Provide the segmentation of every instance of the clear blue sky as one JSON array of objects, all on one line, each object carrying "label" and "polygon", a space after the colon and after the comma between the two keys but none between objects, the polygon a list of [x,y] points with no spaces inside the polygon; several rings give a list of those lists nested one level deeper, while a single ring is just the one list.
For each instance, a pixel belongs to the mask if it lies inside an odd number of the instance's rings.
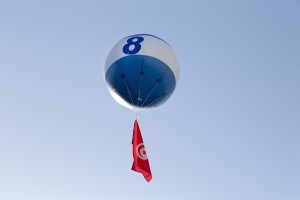
[{"label": "clear blue sky", "polygon": [[[157,1],[106,1],[96,0],[60,1],[56,0],[46,1],[30,0],[24,1],[0,0],[0,199],[11,200],[183,200],[300,200],[300,2],[296,0],[210,1]],[[167,103],[156,109],[139,114],[139,120],[154,179],[148,184],[141,175],[130,170],[132,162],[131,143],[133,124],[135,117],[134,113],[116,103],[108,93],[103,78],[103,69],[106,57],[113,45],[121,38],[138,33],[149,33],[165,39],[173,48],[180,64],[181,74],[179,85]]]}]

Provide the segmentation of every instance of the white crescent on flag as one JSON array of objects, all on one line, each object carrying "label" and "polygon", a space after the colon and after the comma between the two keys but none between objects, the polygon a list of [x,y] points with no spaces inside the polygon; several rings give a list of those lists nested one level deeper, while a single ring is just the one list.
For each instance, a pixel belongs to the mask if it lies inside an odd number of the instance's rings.
[{"label": "white crescent on flag", "polygon": [[136,153],[140,159],[145,160],[149,159],[148,158],[146,153],[146,149],[145,148],[144,143],[141,143],[137,145],[136,148]]}]

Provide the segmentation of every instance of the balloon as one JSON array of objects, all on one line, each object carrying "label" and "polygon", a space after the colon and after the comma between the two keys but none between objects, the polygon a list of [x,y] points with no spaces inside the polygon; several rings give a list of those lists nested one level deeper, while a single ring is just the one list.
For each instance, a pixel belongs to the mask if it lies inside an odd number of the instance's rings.
[{"label": "balloon", "polygon": [[147,34],[138,34],[126,37],[120,40],[111,50],[107,57],[104,70],[104,78],[108,89],[113,98],[119,103],[124,106],[131,109],[144,109],[156,107],[166,102],[174,91],[179,80],[179,66],[174,52],[169,44],[160,38]]}]

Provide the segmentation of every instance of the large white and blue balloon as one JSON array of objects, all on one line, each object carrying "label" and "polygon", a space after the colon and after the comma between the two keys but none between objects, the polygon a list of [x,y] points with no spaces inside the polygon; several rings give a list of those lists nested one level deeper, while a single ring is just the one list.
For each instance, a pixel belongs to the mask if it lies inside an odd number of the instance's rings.
[{"label": "large white and blue balloon", "polygon": [[138,34],[123,38],[112,48],[106,60],[104,71],[104,76],[106,84],[111,95],[117,102],[126,107],[132,109],[143,109],[156,107],[167,101],[174,91],[179,80],[179,66],[175,55],[170,45],[163,40],[155,36],[147,34]]}]

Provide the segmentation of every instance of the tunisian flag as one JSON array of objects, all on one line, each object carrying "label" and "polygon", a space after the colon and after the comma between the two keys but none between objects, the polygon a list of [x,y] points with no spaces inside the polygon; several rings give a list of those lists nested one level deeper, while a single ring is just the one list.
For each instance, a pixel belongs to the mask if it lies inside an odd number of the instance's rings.
[{"label": "tunisian flag", "polygon": [[135,120],[133,134],[132,144],[133,150],[132,148],[134,161],[133,160],[132,170],[143,174],[144,178],[149,182],[152,178],[152,176],[149,163],[146,152],[142,137],[137,120]]}]

